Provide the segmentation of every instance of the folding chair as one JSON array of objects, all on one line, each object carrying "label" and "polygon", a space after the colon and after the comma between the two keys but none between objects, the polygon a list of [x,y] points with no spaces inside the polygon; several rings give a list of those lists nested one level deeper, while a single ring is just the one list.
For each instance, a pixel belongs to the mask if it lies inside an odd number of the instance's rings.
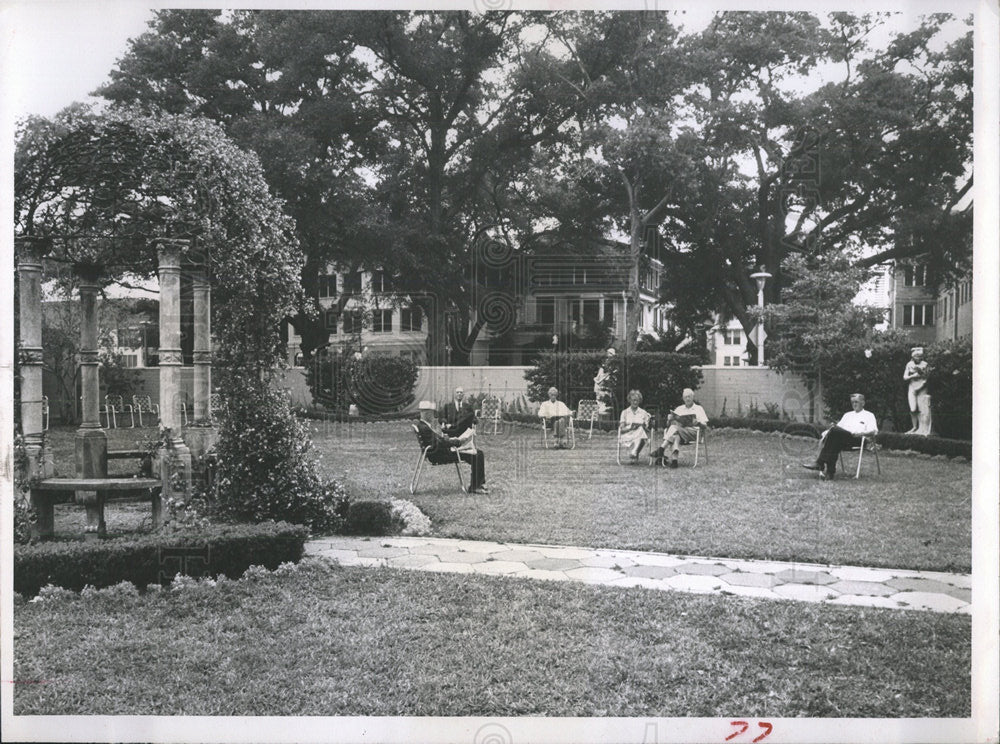
[{"label": "folding chair", "polygon": [[[881,476],[881,470],[877,444],[873,438],[862,436],[860,445],[850,448],[850,452],[858,451],[858,459],[854,478],[859,479],[861,470],[863,456],[866,450],[874,455],[877,468],[877,473]],[[843,456],[843,450],[839,454],[839,458],[841,470],[845,470]]]},{"label": "folding chair", "polygon": [[[680,441],[680,447],[689,446],[694,443],[694,460],[692,467],[697,467],[699,459],[700,450],[704,452],[704,459],[706,463],[709,461],[707,437],[708,427],[699,425],[697,429],[694,442],[688,442]],[[668,457],[668,453],[665,448],[660,460],[660,465],[666,465]],[[653,464],[652,457],[650,463]]]},{"label": "folding chair", "polygon": [[107,423],[107,428],[117,428],[117,413],[122,413],[129,412],[131,417],[131,426],[134,427],[134,418],[133,407],[125,404],[121,395],[105,395],[105,404],[99,411],[99,415],[103,413],[106,417]]},{"label": "folding chair", "polygon": [[[644,447],[647,453],[648,462],[652,465],[653,459],[652,455],[653,449],[651,446],[651,438],[656,429],[655,418],[651,416],[648,431],[647,430],[648,437]],[[616,433],[616,460],[618,465],[622,465],[621,452],[622,448],[621,437],[623,424],[619,423]]]},{"label": "folding chair", "polygon": [[152,403],[150,395],[143,396],[133,395],[132,402],[134,410],[139,416],[139,426],[143,428],[142,413],[154,414],[159,417],[159,405]]},{"label": "folding chair", "polygon": [[[573,417],[569,416],[568,422],[567,435],[570,441],[570,449],[575,449],[576,443],[574,421]],[[548,437],[548,425],[546,419],[542,418],[542,440],[543,447],[547,449],[549,448]]]},{"label": "folding chair", "polygon": [[42,398],[43,429],[43,431],[47,431],[49,428],[49,422],[50,414],[49,401],[48,397],[43,395]]},{"label": "folding chair", "polygon": [[216,393],[212,393],[210,396],[210,414],[214,417],[216,413],[220,411],[222,407],[222,400],[220,394]]},{"label": "folding chair", "polygon": [[[433,446],[433,442],[428,442],[421,436],[420,429],[414,424],[410,424],[417,437],[421,450],[410,484],[410,493],[415,495],[423,465],[427,457],[427,453]],[[457,447],[451,447],[450,451],[454,456],[454,462],[460,483],[461,492],[465,492],[464,480],[460,466],[461,461]],[[431,465],[443,464],[447,464],[453,461],[449,460],[447,462],[439,463],[432,462]]]},{"label": "folding chair", "polygon": [[178,394],[176,406],[181,415],[184,427],[188,425],[188,411],[191,407],[193,415],[193,406],[189,402],[188,394],[182,391],[182,392]]},{"label": "folding chair", "polygon": [[588,437],[589,441],[592,437],[594,423],[598,417],[599,406],[597,400],[579,400],[575,420],[581,424],[589,424]]},{"label": "folding chair", "polygon": [[493,435],[497,434],[498,423],[502,423],[502,411],[501,402],[498,398],[492,397],[483,398],[480,409],[476,413],[476,417],[479,421],[488,422],[493,421]]}]

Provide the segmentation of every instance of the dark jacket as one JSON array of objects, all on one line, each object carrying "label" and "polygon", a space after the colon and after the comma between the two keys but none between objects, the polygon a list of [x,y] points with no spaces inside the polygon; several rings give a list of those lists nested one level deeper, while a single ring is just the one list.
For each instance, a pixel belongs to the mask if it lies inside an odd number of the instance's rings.
[{"label": "dark jacket", "polygon": [[422,420],[418,420],[416,424],[417,428],[417,434],[421,449],[428,447],[427,458],[432,464],[441,464],[454,462],[458,459],[456,453],[452,448],[458,445],[458,440],[441,435],[434,431],[432,427]]},{"label": "dark jacket", "polygon": [[445,432],[453,436],[458,436],[474,424],[475,416],[472,405],[463,400],[460,406],[456,406],[453,400],[444,405],[441,416],[442,427]]}]

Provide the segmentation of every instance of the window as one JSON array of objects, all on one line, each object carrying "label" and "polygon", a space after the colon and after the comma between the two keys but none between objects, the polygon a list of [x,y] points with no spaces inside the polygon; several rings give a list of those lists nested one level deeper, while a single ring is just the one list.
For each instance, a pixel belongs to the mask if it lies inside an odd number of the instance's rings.
[{"label": "window", "polygon": [[731,357],[729,356],[724,356],[723,361],[724,366],[731,366]]},{"label": "window", "polygon": [[127,368],[133,368],[137,367],[137,355],[133,354],[125,354],[121,356],[121,361],[123,366]]},{"label": "window", "polygon": [[338,329],[339,313],[334,309],[325,310],[324,317],[324,326],[326,330],[332,334],[336,334]]},{"label": "window", "polygon": [[724,366],[732,366],[736,367],[740,366],[740,356],[724,356]]},{"label": "window", "polygon": [[583,321],[586,323],[595,322],[593,323],[599,322],[599,300],[595,299],[585,299],[583,302]]},{"label": "window", "polygon": [[414,306],[409,308],[402,308],[401,313],[400,330],[405,331],[420,331],[422,328],[422,315],[419,307]]},{"label": "window", "polygon": [[373,332],[378,332],[387,333],[392,331],[392,316],[393,314],[391,310],[375,310],[373,313]]},{"label": "window", "polygon": [[554,297],[538,297],[536,300],[536,311],[537,323],[542,325],[553,326],[555,322],[555,301]]},{"label": "window", "polygon": [[361,311],[352,311],[344,314],[344,334],[352,334],[361,333],[363,326]]},{"label": "window", "polygon": [[393,291],[393,277],[382,270],[372,272],[372,292],[377,293],[387,293]]},{"label": "window", "polygon": [[723,334],[723,343],[727,345],[742,345],[742,333],[741,329],[724,329]]},{"label": "window", "polygon": [[903,326],[929,326],[934,324],[934,312],[935,306],[932,304],[922,304],[918,305],[903,305]]},{"label": "window", "polygon": [[348,294],[361,294],[361,271],[356,271],[344,274],[344,292]]},{"label": "window", "polygon": [[318,291],[317,293],[319,298],[331,298],[337,296],[337,278],[335,273],[331,275],[320,275],[318,278]]},{"label": "window", "polygon": [[923,264],[916,266],[908,266],[904,267],[904,286],[911,287],[925,286],[926,276],[926,268]]}]

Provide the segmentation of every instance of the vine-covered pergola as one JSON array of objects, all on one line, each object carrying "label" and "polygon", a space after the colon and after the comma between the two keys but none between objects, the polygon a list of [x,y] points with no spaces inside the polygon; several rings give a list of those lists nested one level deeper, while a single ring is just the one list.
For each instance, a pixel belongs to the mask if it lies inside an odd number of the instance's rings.
[{"label": "vine-covered pergola", "polygon": [[[269,193],[256,158],[236,147],[215,124],[200,119],[122,111],[99,115],[73,108],[53,120],[30,119],[21,127],[15,161],[15,251],[19,284],[21,392],[20,424],[26,448],[33,499],[39,507],[39,533],[52,534],[52,509],[46,490],[68,490],[76,484],[77,501],[88,505],[88,530],[103,531],[103,490],[117,488],[107,476],[107,438],[100,425],[96,301],[102,288],[127,276],[159,278],[161,474],[166,493],[190,486],[192,462],[203,458],[215,441],[210,402],[213,355],[221,364],[219,391],[225,401],[237,388],[268,384],[277,358],[278,321],[295,309],[301,255],[280,204]],[[81,340],[82,422],[76,434],[76,480],[58,484],[46,448],[42,424],[42,356],[41,287],[45,270],[59,268],[57,279],[78,289],[81,306]],[[193,290],[194,364],[193,423],[182,431],[179,419],[181,350],[181,272],[190,277]],[[212,352],[212,317],[216,322],[216,352]]]}]

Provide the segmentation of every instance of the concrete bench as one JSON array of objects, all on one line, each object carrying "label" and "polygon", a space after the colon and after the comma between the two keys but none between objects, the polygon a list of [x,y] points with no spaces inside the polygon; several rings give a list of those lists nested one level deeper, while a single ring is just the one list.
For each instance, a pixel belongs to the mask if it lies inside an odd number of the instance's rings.
[{"label": "concrete bench", "polygon": [[129,450],[107,451],[107,459],[141,459],[152,456],[152,453],[146,450],[140,449],[129,449]]},{"label": "concrete bench", "polygon": [[54,504],[67,499],[65,494],[96,492],[96,498],[77,498],[78,502],[86,504],[88,508],[88,520],[92,508],[96,510],[97,523],[92,530],[88,524],[88,531],[95,531],[101,534],[105,533],[103,506],[109,494],[136,491],[149,491],[152,509],[152,522],[154,530],[160,525],[162,514],[161,492],[162,483],[159,479],[149,478],[110,478],[49,478],[35,482],[31,487],[31,500],[37,512],[37,535],[42,538],[51,537],[54,533]]}]

